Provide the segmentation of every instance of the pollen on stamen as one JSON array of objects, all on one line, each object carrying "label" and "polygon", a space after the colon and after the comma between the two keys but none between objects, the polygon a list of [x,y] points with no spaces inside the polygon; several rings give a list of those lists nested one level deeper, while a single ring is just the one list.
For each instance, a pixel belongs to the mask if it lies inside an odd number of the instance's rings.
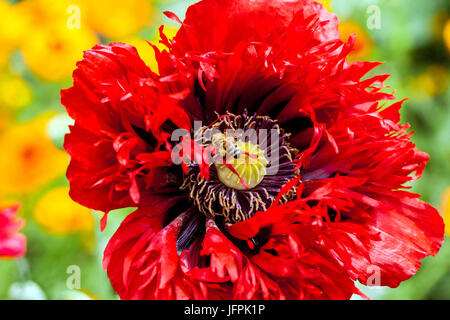
[{"label": "pollen on stamen", "polygon": [[[290,136],[281,129],[277,122],[265,116],[249,115],[245,112],[241,115],[228,114],[219,118],[209,126],[205,126],[194,133],[194,141],[206,148],[214,145],[216,150],[214,161],[210,168],[210,176],[208,180],[201,175],[200,168],[195,163],[189,166],[189,170],[185,175],[184,183],[181,187],[182,190],[189,190],[189,196],[198,210],[208,216],[220,216],[227,222],[236,223],[252,217],[256,212],[266,210],[278,196],[281,189],[299,174],[292,160],[299,151],[290,146],[289,140]],[[280,202],[284,203],[295,197],[295,190],[289,190],[280,197]],[[216,130],[212,135],[205,134],[211,130]],[[270,134],[260,136],[261,132]]]},{"label": "pollen on stamen", "polygon": [[[227,186],[239,190],[250,190],[257,186],[263,179],[266,174],[266,167],[269,161],[265,158],[264,153],[257,145],[254,145],[250,142],[237,141],[236,144],[241,152],[239,158],[227,160],[226,163],[233,167],[237,175],[224,163],[215,164],[219,180]],[[241,179],[245,181],[245,185],[241,183]]]}]

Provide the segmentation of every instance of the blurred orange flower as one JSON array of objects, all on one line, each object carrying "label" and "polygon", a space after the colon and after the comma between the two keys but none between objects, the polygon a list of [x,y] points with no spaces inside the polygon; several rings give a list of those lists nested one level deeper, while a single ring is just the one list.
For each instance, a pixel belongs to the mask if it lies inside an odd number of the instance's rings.
[{"label": "blurred orange flower", "polygon": [[125,1],[119,0],[78,0],[82,14],[86,15],[88,23],[94,30],[111,39],[115,40],[119,40],[137,33],[142,28],[149,25],[154,11],[153,7],[150,5],[151,1],[147,0],[129,0]]},{"label": "blurred orange flower", "polygon": [[67,10],[73,1],[64,0],[60,1],[42,0],[26,0],[18,4],[18,10],[26,22],[28,34],[25,40],[21,42],[20,47],[22,49],[25,61],[32,72],[37,76],[43,80],[50,81],[61,81],[70,77],[77,61],[81,60],[83,51],[89,49],[99,41],[92,30],[83,26],[80,20],[80,28],[69,28],[69,20],[70,16]]},{"label": "blurred orange flower", "polygon": [[367,58],[374,48],[374,44],[372,39],[366,30],[357,22],[348,20],[349,21],[342,21],[339,26],[339,30],[343,41],[347,41],[349,37],[353,34],[357,35],[356,36],[355,44],[353,50],[348,57],[350,61],[361,60]]},{"label": "blurred orange flower", "polygon": [[32,37],[22,44],[22,48],[26,64],[34,74],[43,80],[50,81],[61,81],[70,77],[75,68],[76,62],[82,59],[83,51],[89,49],[98,42],[94,34],[86,29],[72,30],[65,28],[61,28],[53,30],[44,28],[35,30]]},{"label": "blurred orange flower", "polygon": [[430,65],[422,72],[411,80],[410,85],[411,92],[414,94],[414,99],[425,100],[430,97],[433,97],[446,91],[449,81],[449,76],[447,68],[445,66],[437,65]]},{"label": "blurred orange flower", "polygon": [[446,234],[450,237],[450,187],[448,187],[444,192],[442,196],[441,207],[441,215],[443,216],[445,225]]},{"label": "blurred orange flower", "polygon": [[[131,0],[127,1],[113,0],[61,0],[57,1],[49,0],[24,0],[16,6],[26,24],[28,34],[26,40],[19,43],[26,63],[32,72],[43,80],[57,82],[69,78],[77,61],[81,60],[83,51],[88,50],[99,41],[94,32],[99,33],[113,40],[121,40],[136,33],[149,24],[154,10],[148,0]],[[78,23],[72,23],[79,19]]]},{"label": "blurred orange flower", "polygon": [[450,52],[450,19],[448,19],[444,27],[443,35],[444,41],[447,47],[449,54]]},{"label": "blurred orange flower", "polygon": [[0,134],[6,129],[10,122],[12,117],[12,113],[8,110],[0,105]]},{"label": "blurred orange flower", "polygon": [[52,190],[44,195],[38,202],[34,211],[34,217],[37,223],[45,229],[48,233],[56,235],[64,235],[79,232],[89,232],[93,230],[94,226],[94,219],[90,210],[74,202],[69,196],[69,187],[60,187]]},{"label": "blurred orange flower", "polygon": [[46,126],[51,116],[47,114],[39,117],[29,122],[16,125],[6,130],[0,137],[0,148],[1,152],[0,163],[0,194],[5,195],[27,194],[37,190],[61,175],[65,172],[68,162],[68,156],[62,151],[55,147],[46,132]]},{"label": "blurred orange flower", "polygon": [[75,4],[77,0],[72,1],[70,0],[60,0],[56,1],[48,0],[24,0],[17,3],[16,8],[17,11],[26,22],[27,30],[33,32],[33,27],[40,27],[51,24],[55,26],[66,27],[69,14],[67,13],[67,9],[70,5]]},{"label": "blurred orange flower", "polygon": [[[123,41],[129,44],[135,46],[141,58],[150,68],[153,72],[158,73],[158,65],[156,61],[155,54],[153,49],[146,40],[141,38],[135,37],[131,37]],[[153,44],[157,46],[159,50],[167,49],[165,45],[159,43],[159,31],[155,30],[154,34],[152,36],[148,41]],[[168,27],[164,26],[164,33],[169,39],[173,38],[176,34],[179,28],[172,27]]]},{"label": "blurred orange flower", "polygon": [[327,10],[331,12],[331,9],[330,0],[316,0],[317,2],[321,2],[325,8],[329,9]]},{"label": "blurred orange flower", "polygon": [[0,70],[5,68],[8,63],[10,55],[15,48],[17,47],[25,29],[25,22],[21,15],[17,12],[16,7],[4,0],[0,0],[0,10],[1,14],[0,25],[0,41],[2,45],[0,47]]}]

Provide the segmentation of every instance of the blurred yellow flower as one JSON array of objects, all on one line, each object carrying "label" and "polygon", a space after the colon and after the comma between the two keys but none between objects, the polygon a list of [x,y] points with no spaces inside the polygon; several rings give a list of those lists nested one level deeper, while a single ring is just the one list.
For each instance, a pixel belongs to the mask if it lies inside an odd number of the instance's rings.
[{"label": "blurred yellow flower", "polygon": [[444,27],[443,35],[444,41],[447,47],[449,54],[450,52],[450,19],[448,19]]},{"label": "blurred yellow flower", "polygon": [[136,47],[137,50],[141,58],[146,64],[146,65],[150,67],[152,71],[157,73],[158,67],[153,49],[145,39],[140,38],[136,37],[131,37],[133,38],[128,38],[123,40],[123,42],[133,46]]},{"label": "blurred yellow flower", "polygon": [[0,194],[5,195],[28,194],[44,186],[64,173],[68,164],[68,157],[66,153],[56,148],[49,137],[46,132],[46,126],[51,116],[47,114],[26,123],[17,124],[7,129],[0,137],[0,148],[1,152],[0,161]]},{"label": "blurred yellow flower", "polygon": [[431,28],[431,34],[434,40],[436,40],[441,41],[443,36],[444,27],[446,23],[449,19],[450,17],[449,13],[444,10],[443,11],[439,11],[434,14],[431,18],[431,24],[430,22]]},{"label": "blurred yellow flower", "polygon": [[26,26],[25,24],[25,20],[17,9],[15,5],[10,4],[9,2],[4,0],[0,0],[0,10],[1,14],[0,25],[0,38],[2,41],[2,45],[12,46],[16,46],[20,41]]},{"label": "blurred yellow flower", "polygon": [[350,61],[361,60],[366,58],[372,51],[374,47],[374,44],[372,39],[366,30],[357,22],[348,20],[349,21],[342,21],[339,26],[339,30],[343,41],[347,41],[351,34],[355,34],[356,36],[355,44],[353,50],[348,57]]},{"label": "blurred yellow flower", "polygon": [[450,187],[448,187],[444,192],[442,197],[441,206],[441,215],[443,216],[445,225],[446,234],[450,237]]},{"label": "blurred yellow flower", "polygon": [[10,56],[12,52],[12,48],[8,48],[5,46],[0,46],[0,71],[4,69],[5,69],[8,64],[10,57]]},{"label": "blurred yellow flower", "polygon": [[82,11],[82,15],[84,13],[89,24],[94,30],[111,39],[115,40],[119,40],[137,33],[141,29],[151,23],[151,19],[154,12],[149,0],[129,0],[125,1],[119,0],[79,0]]},{"label": "blurred yellow flower", "polygon": [[26,64],[34,74],[43,80],[50,81],[61,81],[70,77],[76,66],[76,62],[82,59],[83,51],[87,50],[94,46],[97,42],[94,34],[84,29],[74,29],[72,30],[65,28],[55,29],[52,31],[43,29],[35,31],[32,37],[22,44],[22,48]]},{"label": "blurred yellow flower", "polygon": [[10,124],[12,116],[11,111],[5,108],[3,108],[0,104],[0,136],[2,133],[7,127]]},{"label": "blurred yellow flower", "polygon": [[45,194],[38,202],[34,211],[34,217],[37,223],[49,233],[55,235],[65,235],[80,232],[89,232],[93,230],[94,226],[94,219],[90,210],[74,202],[69,196],[69,187],[58,187]]},{"label": "blurred yellow flower", "polygon": [[[99,42],[95,33],[99,33],[114,41],[124,41],[125,38],[132,37],[144,27],[149,25],[155,10],[151,5],[152,1],[146,0],[98,0],[94,1],[88,0],[24,0],[15,5],[27,28],[27,37],[20,44],[26,64],[32,72],[42,80],[57,82],[69,78],[77,61],[81,60],[83,52]],[[3,57],[0,51],[0,64]],[[6,55],[2,60],[7,61]]]},{"label": "blurred yellow flower", "polygon": [[67,26],[67,21],[69,17],[67,10],[70,5],[77,4],[77,0],[60,0],[56,1],[52,0],[24,0],[19,2],[16,6],[19,13],[26,22],[27,31],[34,32],[33,28],[38,27],[46,26],[50,24],[61,27]]},{"label": "blurred yellow flower", "polygon": [[[135,46],[141,58],[146,64],[146,65],[150,67],[153,72],[158,73],[158,65],[156,61],[155,54],[153,49],[146,40],[138,37],[132,37],[123,41],[129,44]],[[155,45],[161,50],[168,49],[163,44],[159,43],[160,37],[157,29],[150,40],[148,41]],[[178,28],[165,26],[164,30],[164,34],[170,39],[176,35]]]},{"label": "blurred yellow flower", "polygon": [[32,97],[32,92],[29,86],[26,81],[24,81],[22,77],[8,73],[3,73],[5,74],[0,74],[0,106],[5,107],[9,109],[19,109],[25,107],[31,103]]},{"label": "blurred yellow flower", "polygon": [[8,63],[10,56],[12,52],[18,45],[23,33],[25,29],[25,25],[24,20],[21,15],[17,12],[16,7],[4,0],[0,0],[0,10],[1,14],[0,25],[0,70],[4,69]]},{"label": "blurred yellow flower", "polygon": [[34,74],[43,80],[50,81],[61,81],[70,77],[77,61],[81,60],[83,51],[89,49],[98,42],[94,32],[82,22],[82,15],[80,15],[80,23],[78,29],[76,24],[70,24],[71,16],[67,9],[72,5],[73,1],[63,0],[64,1],[38,0],[26,0],[17,5],[20,11],[26,20],[28,33],[26,39],[20,44],[26,64]]},{"label": "blurred yellow flower", "polygon": [[326,9],[327,7],[327,10],[331,12],[331,9],[330,0],[316,0],[317,2],[321,2]]},{"label": "blurred yellow flower", "polygon": [[411,91],[415,94],[415,98],[423,100],[428,98],[433,97],[444,92],[447,88],[449,81],[449,76],[448,71],[445,66],[437,65],[431,65],[426,68],[422,73],[415,77],[411,80],[410,85]]}]

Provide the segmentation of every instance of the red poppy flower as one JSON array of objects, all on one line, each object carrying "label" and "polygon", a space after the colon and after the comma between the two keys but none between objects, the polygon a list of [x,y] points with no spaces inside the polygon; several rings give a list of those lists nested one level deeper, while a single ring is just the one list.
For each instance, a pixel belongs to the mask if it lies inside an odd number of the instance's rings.
[{"label": "red poppy flower", "polygon": [[[124,299],[347,299],[357,291],[353,281],[372,284],[376,273],[375,284],[394,287],[416,273],[423,257],[437,253],[443,240],[443,222],[436,210],[405,190],[405,183],[420,177],[429,158],[409,141],[408,125],[399,125],[399,110],[403,101],[388,105],[395,97],[383,90],[384,75],[362,78],[380,63],[361,62],[349,63],[346,59],[355,41],[351,36],[346,43],[339,39],[337,17],[312,0],[204,0],[190,7],[183,22],[170,12],[166,14],[182,24],[174,39],[167,39],[161,27],[161,41],[168,49],[161,52],[154,47],[159,67],[158,75],[145,66],[134,48],[125,44],[98,45],[87,52],[74,73],[74,86],[62,92],[62,102],[75,122],[66,138],[65,147],[72,157],[68,173],[72,198],[85,206],[104,211],[130,206],[139,208],[124,220],[105,250],[103,264],[115,290]],[[260,132],[275,132],[264,137]],[[241,133],[230,137],[228,131]],[[253,132],[247,137],[241,132]]]},{"label": "red poppy flower", "polygon": [[25,254],[26,248],[26,239],[23,234],[17,233],[24,225],[24,221],[16,218],[18,206],[13,207],[0,210],[0,258],[17,258],[21,257]]}]

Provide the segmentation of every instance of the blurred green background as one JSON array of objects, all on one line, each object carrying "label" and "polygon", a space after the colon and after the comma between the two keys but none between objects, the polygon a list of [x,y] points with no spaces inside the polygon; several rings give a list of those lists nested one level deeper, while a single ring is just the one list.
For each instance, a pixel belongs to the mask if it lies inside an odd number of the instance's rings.
[{"label": "blurred green background", "polygon": [[[0,299],[117,299],[101,266],[102,252],[108,240],[131,209],[117,211],[110,215],[108,226],[104,232],[99,232],[100,213],[92,212],[72,202],[67,194],[69,184],[64,176],[69,157],[62,151],[63,137],[71,123],[59,101],[59,90],[71,86],[71,73],[84,51],[99,42],[123,41],[135,45],[144,61],[154,69],[155,63],[152,51],[144,39],[157,44],[157,29],[162,24],[168,25],[167,34],[174,35],[176,25],[162,15],[162,11],[169,10],[183,18],[187,6],[196,1],[176,0],[131,0],[127,1],[109,0],[35,0],[13,1],[0,0],[0,162],[0,207],[15,203],[21,203],[20,215],[28,221],[22,232],[28,237],[28,248],[26,257],[16,260],[0,260]],[[399,98],[409,97],[402,110],[402,121],[410,123],[415,133],[412,139],[420,150],[430,153],[431,159],[422,179],[412,185],[414,192],[422,193],[422,199],[437,207],[450,223],[450,92],[449,88],[450,42],[450,0],[331,0],[322,2],[332,11],[337,13],[341,21],[340,31],[344,39],[354,32],[357,36],[355,52],[351,55],[351,60],[374,60],[387,62],[373,72],[380,74],[388,73],[392,75],[387,82]],[[423,266],[416,275],[396,288],[361,288],[371,299],[450,299],[450,242],[447,237],[438,256],[424,259]],[[78,266],[81,273],[80,288],[70,289],[71,266]]]}]

